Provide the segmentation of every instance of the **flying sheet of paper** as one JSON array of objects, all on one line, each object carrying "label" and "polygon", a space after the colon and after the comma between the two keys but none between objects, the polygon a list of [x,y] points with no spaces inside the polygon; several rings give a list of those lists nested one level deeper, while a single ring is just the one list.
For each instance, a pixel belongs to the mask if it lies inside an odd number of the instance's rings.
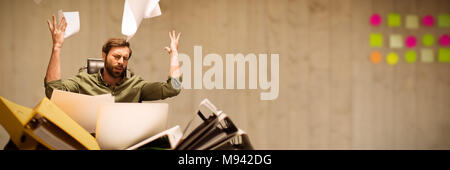
[{"label": "flying sheet of paper", "polygon": [[42,0],[33,0],[35,3],[39,5],[41,1]]},{"label": "flying sheet of paper", "polygon": [[154,6],[155,4],[152,2],[148,3],[144,18],[150,18],[158,16],[162,15],[161,14],[161,12],[160,7],[158,3],[159,0],[157,1],[156,2],[156,6]]},{"label": "flying sheet of paper", "polygon": [[110,104],[114,103],[114,97],[110,94],[92,96],[75,93],[57,90],[54,90],[51,99],[52,103],[53,102],[62,110],[69,116],[89,132],[91,133],[95,132],[97,121],[98,110],[101,104]]},{"label": "flying sheet of paper", "polygon": [[161,11],[159,5],[159,0],[125,0],[123,16],[122,23],[122,34],[127,36],[127,41],[131,39],[133,37],[137,30],[142,20],[142,19],[147,18],[155,17],[161,15]]},{"label": "flying sheet of paper", "polygon": [[63,16],[66,18],[67,26],[64,36],[64,38],[67,38],[79,32],[80,28],[79,12],[78,11],[72,12],[64,12],[61,10],[59,10],[58,13],[58,22],[61,21],[61,20]]}]

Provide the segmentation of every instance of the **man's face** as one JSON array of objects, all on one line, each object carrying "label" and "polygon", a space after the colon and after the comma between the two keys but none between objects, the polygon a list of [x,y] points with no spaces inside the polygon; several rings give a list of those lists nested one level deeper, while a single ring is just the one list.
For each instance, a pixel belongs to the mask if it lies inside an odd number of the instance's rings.
[{"label": "man's face", "polygon": [[114,78],[118,78],[122,77],[126,70],[129,58],[129,54],[130,52],[128,47],[112,47],[109,52],[105,59],[105,53],[103,53],[103,59],[105,62],[105,67],[107,72]]}]

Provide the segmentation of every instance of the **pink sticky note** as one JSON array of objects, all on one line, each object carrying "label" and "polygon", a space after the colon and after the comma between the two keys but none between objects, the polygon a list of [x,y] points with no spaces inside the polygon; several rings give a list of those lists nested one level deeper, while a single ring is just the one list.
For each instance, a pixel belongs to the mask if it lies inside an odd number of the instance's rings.
[{"label": "pink sticky note", "polygon": [[409,48],[413,48],[415,47],[417,43],[417,39],[413,36],[408,36],[405,41],[406,46]]},{"label": "pink sticky note", "polygon": [[378,14],[377,13],[373,14],[370,18],[370,22],[372,26],[376,26],[380,25],[380,24],[382,20],[381,16]]},{"label": "pink sticky note", "polygon": [[433,16],[429,15],[427,15],[423,17],[422,22],[424,26],[430,27],[434,25],[434,20]]},{"label": "pink sticky note", "polygon": [[439,40],[440,45],[443,46],[448,46],[450,43],[450,36],[446,34],[445,34],[441,36]]}]

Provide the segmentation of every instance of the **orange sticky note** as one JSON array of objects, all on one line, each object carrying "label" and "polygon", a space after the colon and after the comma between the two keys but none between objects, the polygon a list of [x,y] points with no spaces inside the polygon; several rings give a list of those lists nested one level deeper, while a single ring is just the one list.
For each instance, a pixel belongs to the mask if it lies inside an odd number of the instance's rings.
[{"label": "orange sticky note", "polygon": [[370,55],[370,60],[372,63],[377,64],[381,62],[382,60],[382,56],[380,52],[378,51],[373,51]]}]

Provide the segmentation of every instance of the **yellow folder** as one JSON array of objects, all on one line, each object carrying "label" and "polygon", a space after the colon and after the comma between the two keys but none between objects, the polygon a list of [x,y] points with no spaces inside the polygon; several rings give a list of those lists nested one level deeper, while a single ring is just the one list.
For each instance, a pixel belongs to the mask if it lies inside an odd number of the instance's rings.
[{"label": "yellow folder", "polygon": [[24,128],[29,121],[31,120],[34,115],[33,109],[19,105],[4,98],[0,95],[0,122],[1,124],[9,134],[11,139],[16,146],[20,149],[35,149],[37,145],[36,141],[28,135],[24,133]]},{"label": "yellow folder", "polygon": [[33,122],[37,122],[36,119],[42,118],[49,122],[52,126],[53,132],[61,132],[55,136],[63,137],[66,142],[78,149],[100,150],[99,146],[95,138],[92,136],[83,128],[73,120],[52,102],[48,98],[44,97],[37,106],[33,109],[22,106],[19,105],[7,100],[0,96],[1,101],[0,104],[0,123],[3,125],[10,135],[13,142],[21,149],[33,149],[37,145],[27,144],[29,145],[24,145],[21,138],[29,136],[38,142],[50,149],[55,149],[55,147],[51,145],[44,139],[40,139],[33,128]]}]

